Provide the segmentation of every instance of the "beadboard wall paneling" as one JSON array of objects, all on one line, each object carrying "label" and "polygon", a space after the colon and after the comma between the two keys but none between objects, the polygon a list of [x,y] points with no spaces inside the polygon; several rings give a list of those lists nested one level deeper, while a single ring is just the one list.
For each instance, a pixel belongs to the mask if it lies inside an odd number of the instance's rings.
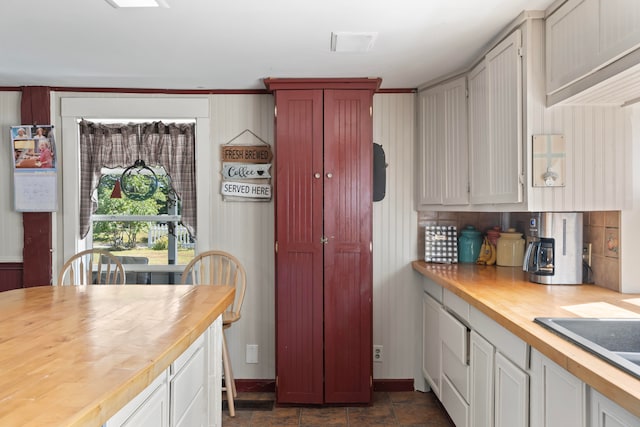
[{"label": "beadboard wall paneling", "polygon": [[543,111],[539,134],[561,134],[565,136],[566,150],[566,166],[565,187],[550,188],[536,187],[529,187],[529,202],[545,211],[562,211],[619,210],[620,206],[629,207],[631,156],[631,140],[630,109],[606,106],[554,106]]},{"label": "beadboard wall paneling", "polygon": [[[273,201],[264,202],[252,201],[223,201],[220,191],[222,181],[221,176],[220,147],[247,129],[254,133],[273,146],[274,138],[274,100],[272,95],[212,95],[210,99],[211,125],[210,134],[212,158],[206,162],[211,165],[212,196],[203,202],[209,205],[210,217],[198,220],[211,221],[211,234],[207,240],[213,243],[211,248],[198,248],[199,251],[210,249],[221,249],[236,255],[245,267],[247,275],[247,288],[241,319],[225,332],[236,378],[245,379],[275,378],[275,338],[274,205]],[[247,344],[258,344],[258,364],[245,364]],[[245,143],[253,141],[256,146],[261,143],[247,133],[233,143]]]},{"label": "beadboard wall paneling", "polygon": [[375,94],[373,107],[374,142],[381,144],[385,150],[387,167],[386,172],[386,196],[381,202],[374,202],[373,219],[373,305],[374,311],[373,344],[383,346],[383,362],[374,364],[374,379],[421,378],[420,364],[421,304],[421,278],[411,270],[410,262],[416,258],[417,238],[415,227],[418,213],[414,211],[415,109],[415,94]]},{"label": "beadboard wall paneling", "polygon": [[0,197],[0,235],[6,244],[0,245],[0,262],[7,263],[23,262],[23,229],[22,214],[14,211],[13,172],[13,163],[12,150],[10,149],[11,139],[9,127],[20,124],[20,109],[21,93],[17,91],[0,91],[0,147],[0,164],[3,170],[2,189]]}]

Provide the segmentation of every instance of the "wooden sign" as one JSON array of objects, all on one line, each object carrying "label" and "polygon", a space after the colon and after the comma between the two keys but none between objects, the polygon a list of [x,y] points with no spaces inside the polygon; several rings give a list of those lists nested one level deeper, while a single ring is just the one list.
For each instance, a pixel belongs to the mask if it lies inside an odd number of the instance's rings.
[{"label": "wooden sign", "polygon": [[222,175],[224,180],[243,179],[254,179],[271,178],[270,172],[271,164],[257,164],[235,163],[227,162],[229,163],[223,163],[223,168]]},{"label": "wooden sign", "polygon": [[233,145],[222,146],[222,161],[225,162],[245,163],[262,164],[271,162],[273,156],[270,145],[251,146]]},{"label": "wooden sign", "polygon": [[271,199],[271,184],[257,184],[229,181],[223,181],[221,193],[225,196],[232,196],[245,198],[264,199]]}]

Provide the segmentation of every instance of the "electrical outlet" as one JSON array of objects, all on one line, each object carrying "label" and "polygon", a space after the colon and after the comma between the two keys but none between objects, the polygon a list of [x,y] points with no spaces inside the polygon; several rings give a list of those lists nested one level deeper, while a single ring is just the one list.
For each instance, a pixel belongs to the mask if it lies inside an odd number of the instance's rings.
[{"label": "electrical outlet", "polygon": [[373,361],[376,362],[382,362],[383,360],[383,346],[381,345],[374,345],[373,348]]},{"label": "electrical outlet", "polygon": [[592,244],[590,243],[584,243],[583,246],[582,258],[585,263],[590,267],[591,267],[592,261]]},{"label": "electrical outlet", "polygon": [[258,362],[258,345],[256,344],[247,344],[246,347],[246,363],[249,364],[257,364]]}]

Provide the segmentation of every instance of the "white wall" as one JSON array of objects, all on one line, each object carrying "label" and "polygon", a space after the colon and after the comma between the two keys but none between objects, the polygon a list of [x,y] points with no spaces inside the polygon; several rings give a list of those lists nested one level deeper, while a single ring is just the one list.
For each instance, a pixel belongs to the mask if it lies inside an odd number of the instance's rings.
[{"label": "white wall", "polygon": [[631,180],[633,189],[633,195],[632,206],[628,209],[621,211],[621,234],[620,238],[621,292],[626,293],[640,293],[640,262],[637,261],[640,256],[640,248],[637,243],[637,240],[640,235],[640,105],[636,104],[635,106],[629,107],[632,119],[631,119],[633,134],[633,142],[630,156],[632,160],[632,176]]},{"label": "white wall", "polygon": [[14,211],[13,172],[13,152],[11,144],[10,126],[19,125],[21,93],[17,91],[0,92],[0,170],[2,170],[2,177],[0,181],[0,234],[2,241],[6,243],[0,246],[0,262],[23,262],[23,231],[22,214]]},{"label": "white wall", "polygon": [[376,94],[374,98],[374,142],[381,144],[385,151],[387,167],[386,174],[386,194],[384,200],[373,203],[373,242],[374,246],[373,295],[374,320],[373,329],[373,344],[383,346],[383,362],[374,364],[374,379],[392,379],[421,378],[420,368],[421,340],[421,316],[422,286],[421,277],[411,269],[410,263],[417,258],[417,213],[415,209],[415,175],[414,171],[415,157],[415,94]]}]

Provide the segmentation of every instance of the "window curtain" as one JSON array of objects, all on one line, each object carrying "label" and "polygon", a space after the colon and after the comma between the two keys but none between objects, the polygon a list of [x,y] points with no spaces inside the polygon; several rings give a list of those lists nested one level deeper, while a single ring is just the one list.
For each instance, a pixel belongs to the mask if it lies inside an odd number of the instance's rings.
[{"label": "window curtain", "polygon": [[91,223],[91,216],[97,209],[96,189],[99,183],[102,168],[129,167],[138,159],[143,160],[147,166],[162,166],[170,177],[172,188],[181,203],[181,221],[192,236],[196,238],[196,194],[195,171],[195,123],[183,124],[157,122],[137,124],[102,124],[82,120],[79,125],[80,131],[80,167],[81,171],[80,182],[80,237],[85,238],[89,231]]}]

